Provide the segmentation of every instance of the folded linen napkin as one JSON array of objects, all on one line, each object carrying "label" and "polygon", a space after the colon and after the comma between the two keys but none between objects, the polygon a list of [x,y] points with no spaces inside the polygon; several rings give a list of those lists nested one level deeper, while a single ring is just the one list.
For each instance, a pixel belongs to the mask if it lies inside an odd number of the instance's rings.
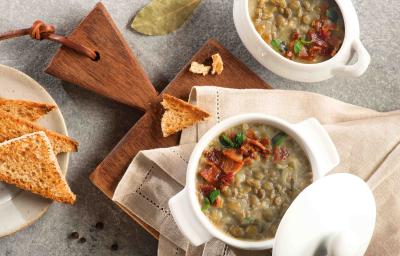
[{"label": "folded linen napkin", "polygon": [[246,252],[231,248],[222,242],[215,239],[197,248],[189,245],[176,226],[168,208],[168,200],[184,187],[187,163],[192,150],[196,142],[209,128],[228,117],[242,113],[256,112],[277,116],[294,124],[310,117],[315,117],[323,124],[337,147],[342,163],[331,172],[347,172],[357,175],[367,181],[373,190],[376,200],[378,212],[376,228],[367,255],[400,255],[400,228],[396,221],[400,219],[400,198],[396,195],[400,174],[400,146],[400,111],[395,111],[383,113],[349,104],[324,96],[308,92],[280,90],[238,90],[207,86],[208,87],[193,87],[189,101],[210,112],[212,118],[182,132],[180,146],[142,151],[133,160],[116,189],[113,199],[154,228],[160,232],[158,255],[268,255],[270,251],[256,252]]}]

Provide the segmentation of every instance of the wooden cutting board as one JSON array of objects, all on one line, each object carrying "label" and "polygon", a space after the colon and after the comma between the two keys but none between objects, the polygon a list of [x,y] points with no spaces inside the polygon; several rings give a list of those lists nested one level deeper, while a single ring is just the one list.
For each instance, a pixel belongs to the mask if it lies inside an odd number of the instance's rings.
[{"label": "wooden cutting board", "polygon": [[[233,88],[272,88],[216,41],[211,39],[204,45],[182,69],[163,91],[162,93],[167,93],[173,95],[182,99],[187,100],[192,87],[202,85],[212,85]],[[111,199],[113,194],[127,167],[137,153],[141,150],[163,147],[168,147],[178,145],[179,135],[163,138],[161,133],[160,122],[162,111],[160,104],[160,96],[152,100],[152,105],[143,116],[129,131],[116,146],[111,152],[100,164],[90,176],[91,181]],[[220,53],[224,62],[224,70],[222,74],[218,76],[214,76],[210,75],[206,76],[196,75],[188,72],[191,61],[197,61],[201,63],[206,62],[213,53]],[[155,237],[158,238],[158,232],[153,229],[135,216],[133,216],[121,207],[124,210],[136,221],[141,225]]]},{"label": "wooden cutting board", "polygon": [[[128,132],[90,176],[91,181],[111,199],[117,186],[130,162],[140,150],[174,146],[178,144],[179,134],[166,138],[162,137],[160,121],[162,113],[162,109],[160,103],[161,97],[155,89],[151,82],[120,32],[103,4],[99,1],[93,9],[81,22],[68,37],[71,40],[77,42],[97,51],[100,57],[96,62],[63,46],[59,49],[47,68],[46,72],[59,78],[138,109],[144,111],[144,115]],[[211,85],[234,88],[272,88],[262,80],[216,41],[211,39],[197,52],[165,89],[162,93],[167,93],[187,101],[191,88],[196,85]],[[208,62],[213,53],[220,53],[225,64],[222,75],[216,76],[211,75],[205,76],[192,74],[188,71],[191,62],[196,61],[201,63]],[[159,233],[135,216],[130,214],[131,217],[157,238]],[[129,214],[121,205],[120,207]]]}]

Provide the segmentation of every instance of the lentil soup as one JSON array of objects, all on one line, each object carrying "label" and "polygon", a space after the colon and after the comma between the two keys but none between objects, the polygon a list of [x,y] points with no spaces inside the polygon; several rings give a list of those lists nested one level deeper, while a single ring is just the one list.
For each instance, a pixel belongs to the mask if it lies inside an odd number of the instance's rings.
[{"label": "lentil soup", "polygon": [[334,0],[248,0],[250,16],[257,31],[266,43],[283,56],[294,61],[304,63],[318,63],[327,60],[336,55],[342,44],[345,32],[343,17],[339,8]]},{"label": "lentil soup", "polygon": [[217,228],[236,238],[246,240],[264,240],[273,238],[282,217],[291,203],[302,190],[312,182],[312,173],[310,164],[306,155],[299,145],[290,137],[281,131],[268,125],[255,123],[246,123],[229,129],[211,141],[204,151],[199,161],[198,171],[196,181],[197,196],[203,212]]}]

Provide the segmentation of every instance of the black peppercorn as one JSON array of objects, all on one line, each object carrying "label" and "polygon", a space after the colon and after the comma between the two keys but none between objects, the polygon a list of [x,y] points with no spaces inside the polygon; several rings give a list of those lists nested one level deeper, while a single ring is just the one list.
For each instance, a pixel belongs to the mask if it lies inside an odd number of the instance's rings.
[{"label": "black peppercorn", "polygon": [[70,239],[78,239],[79,237],[79,233],[77,232],[72,232],[69,236]]},{"label": "black peppercorn", "polygon": [[104,227],[104,223],[100,222],[97,222],[95,225],[96,229],[98,230],[102,230]]},{"label": "black peppercorn", "polygon": [[118,245],[119,244],[115,243],[111,245],[111,250],[113,251],[117,251],[118,249]]},{"label": "black peppercorn", "polygon": [[85,243],[86,242],[86,238],[85,237],[81,237],[79,240],[79,243]]}]

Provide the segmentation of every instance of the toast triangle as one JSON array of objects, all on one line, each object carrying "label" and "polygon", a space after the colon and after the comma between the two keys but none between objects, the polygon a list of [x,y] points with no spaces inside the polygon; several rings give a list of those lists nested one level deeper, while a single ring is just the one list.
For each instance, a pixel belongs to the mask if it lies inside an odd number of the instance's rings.
[{"label": "toast triangle", "polygon": [[184,101],[167,94],[163,94],[163,100],[161,103],[166,110],[162,117],[161,126],[164,138],[171,135],[191,126],[200,121],[201,121],[210,116],[210,114],[205,111],[190,104]]},{"label": "toast triangle", "polygon": [[33,133],[39,131],[44,131],[50,140],[55,154],[66,152],[76,152],[78,147],[78,143],[74,140],[68,137],[52,131],[46,129],[24,119],[16,117],[4,111],[0,110],[0,143],[11,139],[19,137],[26,134]]},{"label": "toast triangle", "polygon": [[76,197],[70,189],[64,176],[61,171],[49,140],[44,131],[28,134],[0,143],[0,181],[15,185],[20,188],[59,202],[71,204],[75,202]]},{"label": "toast triangle", "polygon": [[51,111],[56,108],[55,106],[50,104],[44,103],[35,102],[23,100],[8,99],[0,98],[0,109],[10,114],[23,119],[33,122],[37,120]]}]

